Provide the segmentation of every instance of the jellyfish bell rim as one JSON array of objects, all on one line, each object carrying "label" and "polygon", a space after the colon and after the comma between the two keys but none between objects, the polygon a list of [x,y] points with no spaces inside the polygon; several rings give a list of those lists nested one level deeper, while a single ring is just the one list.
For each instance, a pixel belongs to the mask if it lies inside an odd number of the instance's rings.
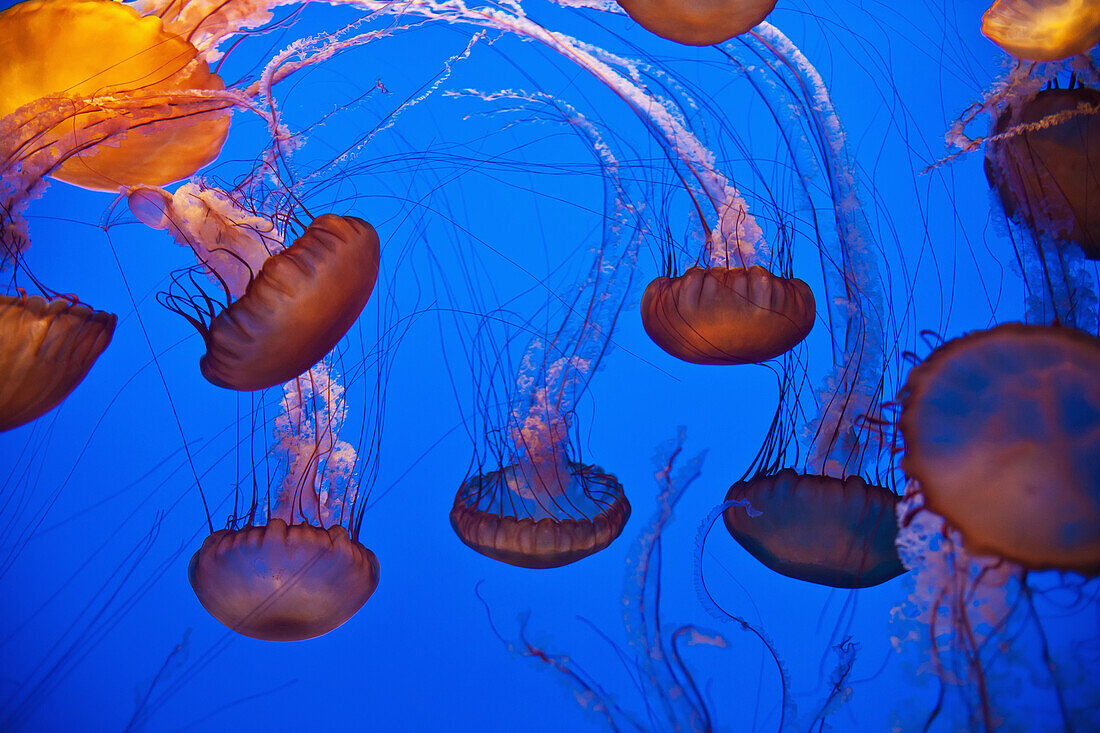
[{"label": "jellyfish bell rim", "polygon": [[[817,535],[784,525],[770,536],[761,537],[746,529],[761,521],[758,516],[749,517],[744,508],[734,505],[722,511],[724,524],[731,535],[746,551],[771,570],[794,579],[834,588],[859,589],[880,585],[906,572],[893,541],[888,552],[870,545],[873,535],[865,536],[863,563],[873,556],[874,562],[854,569],[847,562],[856,545],[847,546],[842,556],[826,547],[822,541],[815,541],[812,554],[806,543],[809,539],[818,540]],[[897,534],[896,506],[900,498],[887,488],[853,475],[842,478],[817,474],[803,474],[791,468],[785,468],[775,473],[760,475],[734,483],[726,493],[726,501],[747,499],[768,523],[778,517],[787,519],[811,505],[797,500],[798,493],[828,491],[842,500],[829,503],[832,509],[862,510],[854,516],[829,515],[835,525],[850,528],[865,516],[874,518],[872,530],[878,530],[883,519]],[[767,506],[760,498],[762,491],[775,495],[782,482],[784,486],[782,499],[797,503],[793,514]],[[793,536],[804,542],[799,550],[808,557],[798,558],[791,551],[793,544],[788,542]],[[865,514],[869,501],[875,514]],[[821,524],[820,515],[815,527],[830,526]]]},{"label": "jellyfish bell rim", "polygon": [[[268,256],[242,295],[214,317],[204,335],[207,348],[199,363],[201,373],[213,385],[242,392],[265,389],[296,379],[323,358],[353,326],[372,295],[380,267],[380,240],[373,226],[359,217],[325,214],[314,218],[294,244]],[[335,225],[354,230],[356,240],[343,241],[329,229]],[[302,300],[321,304],[324,312],[311,311],[307,315]],[[287,338],[288,329],[296,338]]]},{"label": "jellyfish bell rim", "polygon": [[[300,641],[319,637],[341,626],[357,613],[376,590],[380,576],[380,566],[374,553],[351,536],[345,527],[337,524],[324,528],[306,523],[288,524],[280,518],[272,518],[264,525],[249,525],[236,529],[220,529],[208,536],[189,561],[188,578],[199,602],[217,621],[239,634],[264,641]],[[311,569],[324,560],[338,570],[350,568],[354,574],[350,579],[346,573],[333,573],[322,583],[312,582],[308,574],[303,574],[290,584],[267,576],[268,587],[256,593],[242,592],[229,601],[218,600],[214,591],[207,587],[209,581],[235,579],[234,590],[240,590],[248,586],[247,581],[260,575],[258,568],[267,567],[264,554],[307,552],[312,548],[318,552],[312,559]],[[234,552],[246,562],[238,572],[219,572],[215,561],[226,558]],[[355,591],[350,601],[323,603],[317,600],[325,590],[331,599],[350,589]],[[308,608],[292,612],[295,603]],[[293,542],[299,544],[294,550],[288,549]]]},{"label": "jellyfish bell rim", "polygon": [[[5,403],[5,414],[0,415],[0,432],[28,423],[56,408],[82,382],[112,339],[118,316],[65,298],[48,299],[38,295],[20,296],[0,295],[0,323],[5,324],[0,336],[0,343],[9,341],[19,349],[4,349],[0,356],[0,364],[6,372],[0,393]],[[13,395],[41,392],[41,387],[33,391],[26,381],[49,371],[48,365],[57,366],[61,351],[66,352],[66,364],[75,364],[75,368],[67,372],[54,370],[55,380],[48,388],[49,395],[38,403],[24,401],[23,405],[10,405]],[[34,344],[33,353],[28,354],[24,347]],[[10,333],[9,327],[16,329],[19,333]],[[15,380],[21,372],[24,378]]]},{"label": "jellyfish bell rim", "polygon": [[[971,512],[971,520],[957,509],[955,492],[946,482],[937,481],[929,466],[938,459],[923,454],[927,452],[918,436],[925,409],[921,401],[936,387],[936,380],[947,375],[949,370],[959,371],[960,365],[957,357],[973,347],[996,346],[996,342],[1006,338],[1032,337],[1066,339],[1067,350],[1083,349],[1092,352],[1097,368],[1093,373],[1100,373],[1100,338],[1071,327],[1007,323],[983,330],[976,330],[942,344],[911,371],[901,394],[901,414],[897,422],[906,447],[900,466],[914,482],[923,499],[923,508],[942,518],[947,525],[959,533],[968,552],[1003,558],[1028,570],[1052,570],[1077,573],[1089,577],[1100,575],[1100,532],[1095,532],[1092,542],[1077,550],[1076,559],[1058,558],[1059,552],[1067,552],[1066,548],[1057,549],[1048,544],[1041,547],[1007,538],[991,539],[972,526],[974,515],[991,515],[992,509],[979,513]],[[1004,495],[1006,487],[998,483],[997,495],[1002,505],[1010,503],[1010,497]],[[955,463],[948,475],[962,474],[964,467]],[[1092,504],[1100,500],[1100,486],[1095,486]],[[1033,530],[1026,533],[1030,540],[1038,539],[1039,533]],[[1023,512],[1018,519],[1031,520],[1033,513]],[[956,394],[955,403],[963,399]],[[986,461],[987,466],[997,465]],[[1021,353],[1029,353],[1033,347]]]},{"label": "jellyfish bell rim", "polygon": [[659,0],[616,0],[625,13],[649,32],[671,41],[690,46],[708,46],[724,42],[748,32],[766,18],[777,4],[777,0]]},{"label": "jellyfish bell rim", "polygon": [[643,295],[640,308],[643,327],[653,342],[668,354],[688,363],[704,365],[737,365],[763,362],[786,353],[803,341],[812,329],[816,316],[816,303],[810,286],[799,278],[778,276],[757,265],[746,267],[690,267],[677,277],[659,277],[650,282]]},{"label": "jellyfish bell rim", "polygon": [[[1007,53],[1020,60],[1036,62],[1050,62],[1059,61],[1087,52],[1100,41],[1100,9],[1094,9],[1091,15],[1073,19],[1062,18],[1062,23],[1052,27],[1040,28],[1037,23],[1043,10],[1035,6],[1053,4],[1029,0],[996,0],[982,15],[981,34]],[[1040,38],[1049,42],[1046,46],[1036,43]],[[1082,3],[1087,11],[1090,7]]]},{"label": "jellyfish bell rim", "polygon": [[[476,482],[483,483],[494,481],[506,487],[509,471],[515,471],[515,464],[472,477],[464,481],[456,495],[450,514],[452,528],[461,541],[479,554],[510,565],[531,569],[550,569],[574,563],[605,549],[621,534],[631,514],[631,506],[617,478],[600,467],[569,461],[573,480],[600,480],[605,488],[612,488],[615,498],[609,507],[595,517],[581,519],[544,517],[537,519],[530,517],[518,518],[472,506],[463,500],[466,489]],[[573,543],[578,533],[585,533],[584,541],[577,547]]]}]

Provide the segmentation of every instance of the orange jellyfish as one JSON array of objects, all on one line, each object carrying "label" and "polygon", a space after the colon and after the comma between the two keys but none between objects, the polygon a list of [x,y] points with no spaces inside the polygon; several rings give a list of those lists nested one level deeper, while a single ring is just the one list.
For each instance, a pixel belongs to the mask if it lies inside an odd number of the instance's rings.
[{"label": "orange jellyfish", "polygon": [[138,218],[152,227],[169,229],[178,242],[191,246],[204,266],[234,300],[220,311],[206,294],[191,298],[169,292],[165,304],[190,320],[205,338],[207,351],[200,361],[201,373],[214,385],[244,391],[264,389],[299,376],[331,350],[356,320],[373,291],[380,262],[380,242],[373,227],[361,219],[328,214],[316,217],[292,245],[281,249],[281,239],[270,220],[249,214],[223,192],[185,183],[174,195],[152,187],[135,187],[128,193],[129,206]]},{"label": "orange jellyfish", "polygon": [[1008,324],[977,332],[944,344],[911,372],[904,391],[900,427],[906,447],[901,467],[918,485],[925,505],[959,531],[969,552],[1002,556],[1027,569],[1058,568],[1092,576],[1100,572],[1100,409],[1100,339],[1071,328]]},{"label": "orange jellyfish", "polygon": [[[997,119],[986,147],[986,170],[991,186],[995,186],[1007,215],[1026,224],[1040,235],[1078,244],[1088,259],[1100,259],[1100,188],[1100,91],[1084,86],[1071,89],[1047,89],[1008,108]],[[997,139],[998,135],[1020,126],[1024,131]]]},{"label": "orange jellyfish", "polygon": [[0,431],[8,430],[33,420],[57,406],[83,379],[111,340],[117,319],[115,315],[99,311],[65,298],[46,299],[38,296],[0,296],[0,397]]},{"label": "orange jellyfish", "polygon": [[338,431],[346,416],[343,387],[335,380],[324,361],[284,386],[283,413],[276,421],[277,450],[287,470],[274,498],[258,505],[255,499],[245,516],[230,518],[230,527],[212,532],[192,558],[187,573],[198,600],[219,622],[245,636],[272,641],[304,640],[325,634],[349,620],[373,594],[379,580],[379,564],[374,554],[356,540],[359,531],[358,488],[354,474],[357,453],[351,445],[339,440]]},{"label": "orange jellyfish", "polygon": [[[165,30],[157,17],[141,17],[131,6],[111,0],[27,0],[0,13],[0,118],[28,104],[44,110],[65,104],[70,97],[109,98],[120,93],[143,93],[154,97],[181,90],[220,91],[225,87],[190,43]],[[161,185],[189,176],[218,155],[227,135],[230,115],[226,109],[172,115],[170,103],[159,119],[140,126],[108,144],[101,144],[95,118],[82,112],[64,123],[73,139],[69,147],[80,152],[49,173],[55,177],[86,188],[114,191],[121,185],[149,184]]]},{"label": "orange jellyfish", "polygon": [[690,267],[680,277],[659,277],[649,284],[643,296],[641,308],[643,326],[652,340],[669,354],[690,363],[714,365],[727,365],[763,362],[787,352],[803,340],[812,328],[815,316],[815,302],[811,289],[801,279],[776,276],[764,268],[756,265],[749,267]]},{"label": "orange jellyfish", "polygon": [[648,30],[667,39],[688,45],[705,46],[723,42],[733,37],[747,32],[766,18],[776,4],[776,0],[618,0],[619,5],[638,23]]},{"label": "orange jellyfish", "polygon": [[1093,0],[996,0],[983,16],[981,32],[1008,53],[1020,59],[1032,61],[1055,61],[1086,52],[1100,42],[1100,5]]}]

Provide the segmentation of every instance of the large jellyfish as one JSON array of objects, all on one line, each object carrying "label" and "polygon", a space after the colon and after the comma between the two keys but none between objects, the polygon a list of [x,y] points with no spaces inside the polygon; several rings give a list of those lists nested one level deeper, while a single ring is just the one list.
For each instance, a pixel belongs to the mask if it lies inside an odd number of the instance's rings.
[{"label": "large jellyfish", "polygon": [[957,528],[971,553],[999,555],[1030,569],[1058,568],[1093,575],[1100,573],[1100,428],[1100,339],[1070,328],[1009,324],[956,339],[940,347],[910,374],[904,393],[900,425],[905,444],[904,471],[919,484],[925,506]]},{"label": "large jellyfish", "polygon": [[372,292],[378,273],[380,252],[378,235],[370,224],[358,218],[326,214],[314,218],[292,245],[281,249],[282,235],[271,221],[245,210],[225,192],[188,183],[172,193],[144,186],[130,189],[128,199],[132,212],[150,227],[169,230],[178,243],[191,247],[210,276],[218,281],[231,301],[221,308],[204,293],[189,298],[169,291],[166,303],[196,326],[206,342],[207,351],[200,361],[201,372],[212,384],[241,391],[264,389],[292,379],[316,363],[339,341],[358,317]]},{"label": "large jellyfish", "polygon": [[804,96],[793,100],[809,138],[825,141],[819,150],[821,168],[828,181],[836,232],[824,261],[827,286],[833,289],[831,316],[834,367],[824,380],[815,417],[801,429],[810,446],[804,467],[798,470],[785,466],[795,436],[790,417],[810,408],[801,407],[794,361],[787,359],[781,384],[781,399],[769,438],[744,479],[730,487],[724,517],[727,528],[740,544],[768,567],[797,579],[843,588],[857,588],[880,584],[904,571],[894,547],[896,494],[887,487],[892,479],[889,444],[881,417],[891,375],[890,346],[883,327],[890,319],[878,252],[868,233],[857,189],[855,173],[845,147],[844,131],[823,81],[809,60],[775,27],[763,22],[752,34],[761,57],[776,59],[770,71]]},{"label": "large jellyfish", "polygon": [[[113,0],[27,0],[0,13],[0,116],[8,115],[27,104],[39,113],[64,104],[67,97],[111,98],[121,92],[163,95],[176,91],[220,91],[225,87],[217,75],[211,74],[195,48],[183,38],[164,30],[158,17],[141,17],[133,7]],[[149,184],[158,186],[189,176],[217,156],[228,133],[229,113],[224,109],[174,116],[171,111],[162,112],[162,119],[146,123],[108,143],[99,142],[94,115],[76,113],[64,121],[73,137],[72,148],[83,151],[51,172],[52,176],[87,188],[114,191],[121,185]]]},{"label": "large jellyfish", "polygon": [[356,452],[353,446],[339,439],[339,430],[348,410],[341,385],[333,378],[329,364],[322,362],[284,386],[283,413],[275,422],[276,448],[286,472],[274,495],[263,502],[254,495],[246,513],[230,517],[230,527],[213,532],[193,556],[188,571],[192,587],[203,606],[224,625],[244,635],[271,641],[304,640],[325,634],[347,621],[372,595],[379,580],[379,564],[373,553],[357,541],[361,514],[357,507]]}]

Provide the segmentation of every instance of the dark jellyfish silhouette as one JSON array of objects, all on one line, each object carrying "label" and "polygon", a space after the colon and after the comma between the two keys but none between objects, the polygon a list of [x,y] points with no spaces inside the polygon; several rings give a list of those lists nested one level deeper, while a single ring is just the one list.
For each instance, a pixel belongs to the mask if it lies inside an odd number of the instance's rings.
[{"label": "dark jellyfish silhouette", "polygon": [[648,30],[667,39],[688,45],[705,46],[723,42],[733,37],[747,32],[766,18],[776,4],[776,0],[618,0],[619,5],[638,23]]},{"label": "dark jellyfish silhouette", "polygon": [[244,391],[262,389],[293,379],[321,359],[339,341],[355,321],[371,295],[377,277],[380,255],[378,235],[370,224],[355,217],[324,215],[315,218],[293,245],[267,258],[244,294],[213,319],[204,335],[208,350],[199,362],[203,375],[214,385]]},{"label": "dark jellyfish silhouette", "polygon": [[341,625],[359,610],[375,590],[379,577],[379,564],[374,554],[352,538],[342,525],[323,528],[305,524],[288,525],[283,519],[273,518],[264,526],[248,526],[238,530],[223,529],[211,534],[192,558],[188,570],[190,582],[201,604],[224,625],[245,636],[272,641],[302,640],[322,635]]},{"label": "dark jellyfish silhouette", "polygon": [[50,300],[37,296],[14,297],[0,295],[0,426],[0,430],[8,430],[33,420],[57,406],[83,379],[111,339],[116,323],[116,316],[61,298]]},{"label": "dark jellyfish silhouette", "polygon": [[[992,131],[993,137],[1019,125],[1038,125],[1035,129],[992,140],[986,145],[986,170],[990,185],[995,187],[1007,215],[1020,220],[1044,235],[1077,243],[1089,259],[1100,259],[1100,109],[1100,91],[1085,86],[1073,89],[1048,89],[1007,109],[997,120]],[[1058,119],[1081,107],[1091,108],[1091,112]]]},{"label": "dark jellyfish silhouette", "polygon": [[463,542],[480,553],[509,564],[531,568],[552,568],[575,562],[608,546],[621,532],[630,514],[630,506],[617,479],[596,466],[583,465],[569,461],[567,472],[560,477],[536,475],[534,469],[527,472],[517,465],[469,478],[459,489],[450,516],[452,526]]},{"label": "dark jellyfish silhouette", "polygon": [[885,488],[869,484],[857,476],[840,479],[828,476],[799,474],[790,468],[774,474],[736,483],[727,492],[726,501],[747,501],[755,511],[750,515],[743,506],[731,506],[723,512],[724,521],[732,536],[748,551],[770,569],[790,577],[839,588],[862,588],[877,585],[905,572],[895,546],[898,530],[896,515],[897,495]]},{"label": "dark jellyfish silhouette", "polygon": [[955,339],[940,347],[911,372],[904,391],[900,426],[906,447],[901,467],[918,483],[925,506],[958,530],[969,552],[1004,557],[1028,569],[1056,568],[1094,575],[1100,573],[1100,408],[1100,339],[1071,328],[1008,324]]},{"label": "dark jellyfish silhouette", "polygon": [[1017,58],[1032,61],[1055,61],[1086,52],[1100,41],[1100,5],[1093,0],[996,0],[983,16],[981,32],[1004,50]]},{"label": "dark jellyfish silhouette", "polygon": [[[45,109],[66,103],[60,96],[105,95],[140,91],[153,97],[181,90],[223,91],[222,79],[209,71],[195,47],[175,34],[166,32],[157,17],[141,17],[133,7],[113,0],[28,0],[0,13],[0,118],[27,104],[39,105]],[[70,158],[49,175],[91,189],[114,191],[121,185],[149,184],[162,185],[191,175],[218,155],[228,133],[229,114],[226,109],[185,114],[173,119],[171,99],[167,96],[159,101],[165,109],[157,119],[107,145],[97,145],[103,120],[92,113],[77,114],[62,123],[73,138],[67,147],[87,152]]]},{"label": "dark jellyfish silhouette", "polygon": [[762,362],[787,352],[803,340],[812,328],[815,316],[815,301],[810,287],[800,279],[779,277],[759,266],[745,267],[690,267],[678,278],[659,277],[650,283],[643,296],[641,308],[643,326],[652,340],[668,353],[685,361],[698,364],[723,365]]}]

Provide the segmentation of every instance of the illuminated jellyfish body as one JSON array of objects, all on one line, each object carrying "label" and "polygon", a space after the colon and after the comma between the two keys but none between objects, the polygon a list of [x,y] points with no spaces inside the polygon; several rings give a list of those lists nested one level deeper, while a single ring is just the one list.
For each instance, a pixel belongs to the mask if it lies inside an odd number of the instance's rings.
[{"label": "illuminated jellyfish body", "polygon": [[164,30],[158,17],[141,17],[132,7],[112,0],[27,0],[0,13],[0,116],[8,115],[27,104],[38,114],[64,104],[67,97],[116,97],[121,93],[141,94],[152,100],[159,95],[169,106],[159,112],[160,119],[145,122],[107,144],[100,144],[97,114],[76,110],[61,123],[68,128],[57,133],[71,136],[68,146],[81,153],[67,160],[49,175],[87,188],[114,191],[121,185],[149,184],[162,185],[191,175],[218,155],[228,132],[229,115],[225,108],[211,111],[173,110],[167,95],[177,91],[216,92],[225,89],[220,78],[209,70],[192,44]]},{"label": "illuminated jellyfish body", "polygon": [[[1041,236],[1076,243],[1088,259],[1100,259],[1100,181],[1100,91],[1087,87],[1073,89],[1046,89],[1003,112],[994,125],[986,150],[986,170],[991,186],[995,186],[1006,214],[1011,218],[1021,220]],[[1020,125],[1025,131],[999,140],[997,136]],[[1061,118],[1079,108],[1091,108],[1092,112]]]},{"label": "illuminated jellyfish body", "polygon": [[1100,571],[1100,434],[1100,340],[1075,329],[1011,324],[957,338],[940,347],[910,374],[904,395],[900,426],[906,446],[903,468],[919,485],[926,506],[959,530],[969,551],[1005,557],[1026,568],[1071,570],[1092,576]]},{"label": "illuminated jellyfish body", "polygon": [[637,22],[646,29],[664,38],[688,45],[703,46],[720,43],[748,31],[765,19],[776,5],[776,0],[617,0],[619,5]]},{"label": "illuminated jellyfish body", "polygon": [[[883,277],[860,205],[855,175],[844,146],[844,132],[820,75],[795,46],[779,31],[765,22],[752,33],[756,49],[779,62],[772,70],[790,90],[804,90],[789,105],[804,112],[795,119],[809,131],[783,130],[793,149],[793,135],[826,142],[816,153],[829,183],[836,230],[833,238],[820,231],[815,235],[825,249],[825,286],[832,291],[830,320],[834,363],[812,405],[801,405],[798,385],[806,379],[797,373],[806,368],[804,360],[785,359],[778,408],[767,441],[743,479],[729,489],[723,514],[727,530],[751,554],[769,568],[793,578],[840,588],[861,588],[881,584],[905,571],[895,551],[897,495],[889,488],[893,470],[882,417],[884,395],[893,393],[888,385],[894,377],[886,356],[893,347],[883,328],[888,314]],[[809,445],[804,465],[796,468],[784,465],[797,437],[790,416],[811,415],[818,414],[799,430]]]},{"label": "illuminated jellyfish body", "polygon": [[379,580],[379,564],[373,553],[357,541],[360,514],[357,509],[358,489],[354,473],[357,451],[337,437],[347,411],[341,386],[333,379],[328,365],[323,362],[284,386],[283,413],[276,421],[277,452],[286,466],[285,477],[267,506],[252,504],[241,527],[237,528],[238,517],[231,517],[231,527],[213,532],[191,559],[188,572],[195,594],[204,607],[224,625],[245,636],[272,641],[304,640],[325,634],[349,620],[373,594]]},{"label": "illuminated jellyfish body", "polygon": [[0,383],[0,431],[8,430],[33,420],[57,406],[83,379],[111,340],[117,319],[113,314],[94,310],[85,305],[61,298],[50,300],[37,296],[12,297],[0,295],[0,374],[4,375]]},{"label": "illuminated jellyfish body", "polygon": [[697,364],[726,365],[763,362],[784,354],[803,340],[811,330],[815,315],[815,301],[809,286],[800,279],[779,277],[762,267],[754,265],[749,267],[690,267],[680,277],[659,277],[650,283],[643,296],[641,308],[643,326],[652,340],[668,353],[684,361]]},{"label": "illuminated jellyfish body", "polygon": [[201,373],[214,385],[244,391],[264,389],[299,376],[331,350],[356,320],[371,295],[379,271],[380,241],[373,227],[362,219],[327,214],[316,217],[292,245],[281,249],[281,237],[270,220],[248,213],[222,191],[185,183],[174,195],[159,189],[140,187],[131,189],[128,195],[131,211],[150,227],[168,229],[177,241],[192,248],[202,264],[233,300],[220,311],[206,294],[189,298],[169,292],[165,304],[185,316],[202,333],[208,351],[200,360]]},{"label": "illuminated jellyfish body", "polygon": [[1093,0],[997,0],[984,14],[981,29],[983,34],[1007,52],[1020,59],[1034,61],[1055,61],[1086,52],[1100,42],[1100,6]]}]

